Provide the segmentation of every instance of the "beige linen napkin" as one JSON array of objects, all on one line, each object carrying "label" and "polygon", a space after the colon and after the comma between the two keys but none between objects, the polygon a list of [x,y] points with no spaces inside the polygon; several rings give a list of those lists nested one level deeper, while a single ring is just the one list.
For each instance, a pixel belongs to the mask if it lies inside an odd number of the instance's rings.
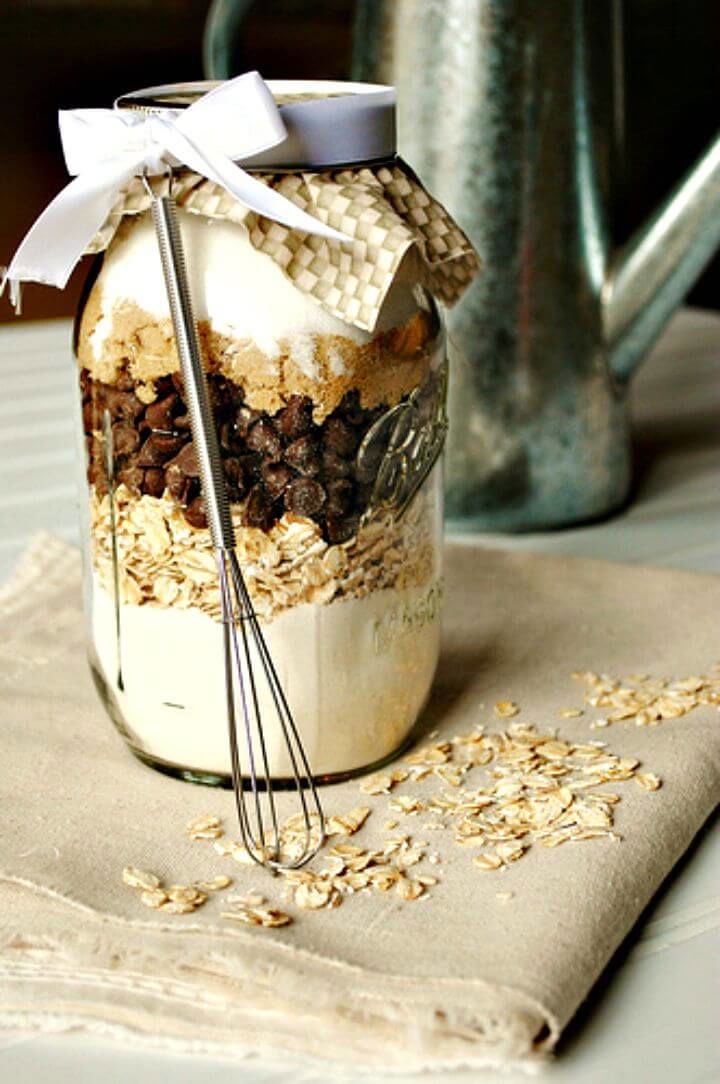
[{"label": "beige linen napkin", "polygon": [[[427,870],[440,878],[423,899],[407,903],[392,893],[349,896],[337,910],[310,912],[280,902],[282,885],[263,871],[240,866],[184,836],[184,825],[194,815],[215,810],[231,821],[231,795],[166,779],[133,760],[105,717],[85,672],[77,554],[47,535],[37,540],[0,598],[0,694],[2,738],[0,776],[0,1024],[51,1031],[78,1028],[166,1048],[222,1055],[282,1051],[383,1072],[469,1065],[533,1065],[550,1048],[645,905],[714,807],[720,794],[720,729],[716,706],[705,706],[651,728],[624,721],[598,731],[588,726],[601,713],[589,707],[579,718],[562,718],[558,712],[582,701],[571,670],[686,676],[707,671],[716,656],[720,579],[664,570],[454,546],[447,550],[446,634],[437,684],[424,722],[443,738],[484,722],[492,733],[520,720],[576,742],[602,739],[618,755],[638,758],[664,781],[653,794],[631,781],[604,787],[622,795],[614,810],[621,843],[598,840],[546,849],[536,845],[504,871],[481,872],[449,833],[435,832],[432,841],[443,862]],[[280,929],[235,928],[221,919],[221,895],[191,915],[165,915],[141,907],[136,893],[121,883],[120,870],[129,863],[152,869],[169,883],[231,872],[239,889],[257,889],[294,914],[294,924]],[[353,841],[370,845],[383,838],[388,798],[361,796],[354,781],[323,791],[330,814],[366,802],[374,812]],[[512,698],[522,709],[514,721],[494,717],[492,704]],[[402,828],[427,839],[422,815],[404,818]]]}]

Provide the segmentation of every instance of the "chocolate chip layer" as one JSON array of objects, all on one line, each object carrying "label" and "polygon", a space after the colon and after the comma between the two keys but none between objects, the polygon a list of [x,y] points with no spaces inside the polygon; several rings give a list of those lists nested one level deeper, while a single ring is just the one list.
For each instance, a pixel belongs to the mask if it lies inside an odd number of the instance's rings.
[{"label": "chocolate chip layer", "polygon": [[[365,435],[386,408],[362,409],[357,392],[349,392],[322,424],[314,423],[310,398],[294,395],[283,409],[273,415],[252,410],[244,401],[242,388],[213,373],[208,378],[230,503],[242,503],[244,525],[269,530],[285,512],[309,517],[319,525],[327,542],[340,543],[353,535],[371,494],[372,479],[361,477],[354,460]],[[81,370],[80,381],[88,459],[88,481],[103,493],[108,487],[102,434],[104,413],[109,410],[112,429],[114,481],[126,484],[131,491],[156,497],[167,493],[179,502],[190,525],[206,527],[207,519],[201,493],[199,469],[190,433],[183,383],[177,373],[155,381],[156,400],[147,405],[136,395],[137,385],[125,374],[112,386],[93,379],[87,370]]]}]

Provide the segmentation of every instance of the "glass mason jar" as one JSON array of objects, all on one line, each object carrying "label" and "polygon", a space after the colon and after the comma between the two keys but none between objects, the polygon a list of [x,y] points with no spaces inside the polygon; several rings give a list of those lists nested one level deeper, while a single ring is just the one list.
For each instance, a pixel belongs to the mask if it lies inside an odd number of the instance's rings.
[{"label": "glass mason jar", "polygon": [[[380,764],[404,744],[428,696],[438,658],[441,581],[442,488],[439,456],[445,433],[445,343],[436,303],[421,283],[419,260],[411,249],[393,280],[372,334],[339,320],[300,290],[268,256],[254,249],[242,225],[180,210],[179,215],[241,564],[267,643],[316,779],[347,776]],[[86,472],[84,551],[90,664],[103,704],[132,751],[147,764],[191,780],[224,784],[230,777],[222,635],[217,577],[152,220],[148,212],[126,216],[97,267],[76,322],[82,451]],[[268,733],[270,771],[279,780],[290,774],[282,740]]]}]

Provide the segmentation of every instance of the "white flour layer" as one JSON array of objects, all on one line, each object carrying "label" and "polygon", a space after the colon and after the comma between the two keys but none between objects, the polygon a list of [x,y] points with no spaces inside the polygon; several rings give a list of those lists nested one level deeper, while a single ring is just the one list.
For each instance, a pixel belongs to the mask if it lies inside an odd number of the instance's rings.
[{"label": "white flour layer", "polygon": [[[264,628],[265,636],[315,775],[357,770],[393,752],[408,734],[429,692],[439,653],[438,587],[426,585],[418,589],[376,591],[365,597],[323,605],[302,604],[286,611]],[[229,773],[229,763],[221,626],[200,611],[129,605],[120,607],[120,660],[124,691],[117,691],[118,653],[113,600],[95,580],[93,595],[92,625],[98,662],[134,744],[141,751],[181,767],[212,773]],[[290,765],[275,726],[267,691],[263,689],[261,709],[270,722],[266,733],[271,774],[278,777],[290,775]]]},{"label": "white flour layer", "polygon": [[[195,214],[178,211],[195,314],[199,320],[207,320],[216,331],[240,340],[250,340],[271,359],[278,354],[280,340],[289,341],[292,355],[295,339],[300,362],[307,353],[308,335],[342,336],[364,346],[373,336],[336,318],[293,284],[270,257],[257,251],[250,243],[244,226]],[[101,359],[105,341],[112,331],[114,309],[129,301],[159,320],[170,316],[154,227],[148,215],[125,226],[115,241],[97,279],[102,313],[89,339],[95,356]],[[418,303],[412,291],[417,280],[416,258],[412,253],[400,268],[390,289],[378,321],[378,331],[401,324],[417,311]]]}]

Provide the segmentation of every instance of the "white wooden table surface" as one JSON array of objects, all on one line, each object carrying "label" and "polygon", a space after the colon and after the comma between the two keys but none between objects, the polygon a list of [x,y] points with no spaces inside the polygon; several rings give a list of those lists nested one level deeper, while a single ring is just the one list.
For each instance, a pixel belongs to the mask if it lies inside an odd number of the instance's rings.
[{"label": "white wooden table surface", "polygon": [[[620,953],[563,1040],[558,1059],[544,1074],[548,1084],[716,1084],[720,1081],[720,837],[716,821],[705,830]],[[562,531],[520,536],[482,536],[482,544],[655,564],[720,574],[720,315],[686,309],[676,316],[635,382],[633,397],[638,454],[638,482],[635,498],[625,511],[604,523]],[[0,327],[0,578],[5,578],[32,533],[43,528],[76,541],[69,321]],[[77,1037],[41,1038],[0,1036],[0,1081],[17,1084],[51,1080],[54,1084],[111,1084],[132,1080],[137,1084],[173,1079],[173,1084],[204,1084],[232,1080],[242,1084],[279,1084],[291,1076],[304,1082],[339,1079],[335,1073],[318,1074],[258,1060],[232,1064],[213,1060],[169,1057]],[[443,1080],[515,1083],[528,1077],[487,1074],[460,1074]],[[431,1084],[430,1076],[416,1081]]]}]

